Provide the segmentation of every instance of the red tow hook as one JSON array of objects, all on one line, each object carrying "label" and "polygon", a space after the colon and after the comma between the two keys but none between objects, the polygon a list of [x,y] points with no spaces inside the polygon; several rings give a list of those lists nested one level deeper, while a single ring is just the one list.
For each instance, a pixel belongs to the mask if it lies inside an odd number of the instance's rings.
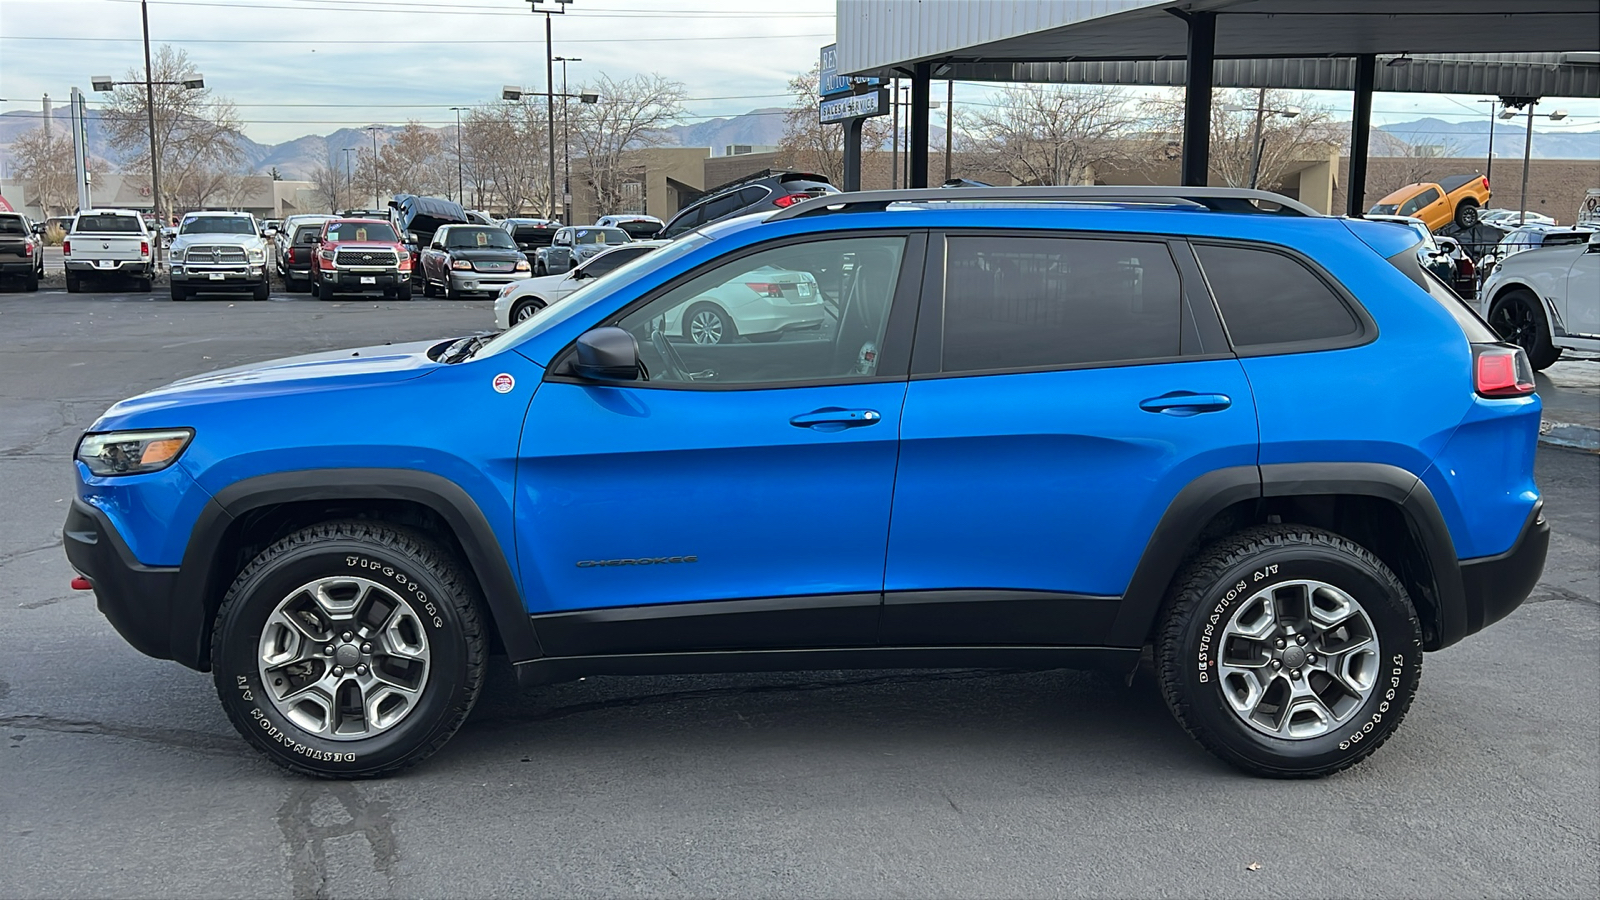
[{"label": "red tow hook", "polygon": [[80,575],[73,578],[70,583],[71,589],[80,591],[93,589],[92,582]]}]

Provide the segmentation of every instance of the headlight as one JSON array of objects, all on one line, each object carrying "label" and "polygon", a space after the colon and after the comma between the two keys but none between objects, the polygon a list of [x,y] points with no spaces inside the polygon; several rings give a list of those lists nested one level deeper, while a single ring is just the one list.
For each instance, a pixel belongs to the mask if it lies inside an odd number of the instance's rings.
[{"label": "headlight", "polygon": [[171,262],[182,262],[184,259],[186,248],[173,248],[170,252],[169,257]]},{"label": "headlight", "polygon": [[454,270],[470,270],[473,268],[472,263],[468,260],[463,259],[453,261],[450,267]]},{"label": "headlight", "polygon": [[170,430],[127,431],[85,435],[80,441],[76,455],[96,476],[111,476],[140,474],[158,471],[171,465],[181,454],[193,438],[193,429],[174,429]]},{"label": "headlight", "polygon": [[514,271],[521,272],[526,272],[530,271],[530,266],[526,259],[516,262]]},{"label": "headlight", "polygon": [[330,249],[319,249],[318,256],[325,261],[333,261],[334,257],[334,252]]},{"label": "headlight", "polygon": [[250,260],[254,262],[264,262],[264,250],[255,248],[251,248],[248,252]]}]

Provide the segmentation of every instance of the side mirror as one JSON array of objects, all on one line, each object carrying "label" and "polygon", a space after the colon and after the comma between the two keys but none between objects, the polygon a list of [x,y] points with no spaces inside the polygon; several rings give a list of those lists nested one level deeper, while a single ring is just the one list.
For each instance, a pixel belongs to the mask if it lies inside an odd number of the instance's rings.
[{"label": "side mirror", "polygon": [[576,342],[576,373],[581,377],[599,380],[630,381],[637,379],[639,370],[639,355],[637,342],[631,333],[619,327],[609,326],[590,330],[579,337]]},{"label": "side mirror", "polygon": [[570,270],[569,277],[574,280],[580,280],[589,277],[587,273],[583,267],[578,267]]}]

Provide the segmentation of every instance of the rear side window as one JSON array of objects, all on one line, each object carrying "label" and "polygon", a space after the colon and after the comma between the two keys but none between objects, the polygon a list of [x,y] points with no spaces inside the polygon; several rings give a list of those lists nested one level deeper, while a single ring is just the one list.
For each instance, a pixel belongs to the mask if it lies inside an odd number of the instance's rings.
[{"label": "rear side window", "polygon": [[1361,326],[1343,300],[1320,278],[1298,261],[1278,252],[1244,247],[1196,244],[1195,249],[1235,348],[1336,340],[1358,336]]},{"label": "rear side window", "polygon": [[1068,366],[1177,357],[1180,353],[1181,291],[1176,268],[1165,243],[1071,238],[996,236],[950,238],[948,244],[942,371],[950,372]]}]

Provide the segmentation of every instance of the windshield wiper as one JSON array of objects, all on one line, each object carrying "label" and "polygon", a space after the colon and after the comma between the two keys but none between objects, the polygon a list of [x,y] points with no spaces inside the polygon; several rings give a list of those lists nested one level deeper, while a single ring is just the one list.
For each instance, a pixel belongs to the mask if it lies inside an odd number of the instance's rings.
[{"label": "windshield wiper", "polygon": [[469,359],[478,350],[498,336],[498,332],[475,335],[462,338],[454,342],[440,354],[439,361],[444,364],[455,364]]}]

